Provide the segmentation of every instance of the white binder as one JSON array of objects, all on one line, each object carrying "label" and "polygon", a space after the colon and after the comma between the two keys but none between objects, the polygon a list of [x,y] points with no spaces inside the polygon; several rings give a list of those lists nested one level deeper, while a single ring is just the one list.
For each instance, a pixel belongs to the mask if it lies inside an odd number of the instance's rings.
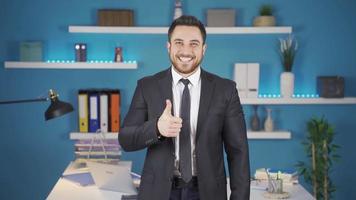
[{"label": "white binder", "polygon": [[100,128],[101,132],[108,132],[108,95],[106,94],[100,94]]}]

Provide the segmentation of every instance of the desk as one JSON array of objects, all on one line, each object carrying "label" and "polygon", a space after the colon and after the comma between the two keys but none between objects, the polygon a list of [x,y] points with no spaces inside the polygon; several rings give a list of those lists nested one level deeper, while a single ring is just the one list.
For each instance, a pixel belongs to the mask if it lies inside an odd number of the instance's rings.
[{"label": "desk", "polygon": [[[95,185],[83,187],[61,177],[57,182],[47,198],[47,200],[63,200],[67,199],[74,200],[120,200],[122,193],[110,191],[102,190],[98,189]],[[312,200],[314,199],[311,194],[306,191],[302,186],[298,184],[299,185],[284,186],[284,190],[290,193],[290,197],[289,200]],[[261,188],[268,186],[264,182],[256,184],[256,182],[251,182],[251,189],[250,200],[261,200],[266,199],[262,196],[265,191]],[[230,194],[230,189],[228,185],[228,194]],[[68,170],[71,166],[70,164],[66,170]]]}]

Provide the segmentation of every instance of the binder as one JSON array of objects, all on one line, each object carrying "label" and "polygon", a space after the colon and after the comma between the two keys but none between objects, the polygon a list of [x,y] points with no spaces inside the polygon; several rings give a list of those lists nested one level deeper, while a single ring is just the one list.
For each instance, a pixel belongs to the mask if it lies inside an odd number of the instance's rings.
[{"label": "binder", "polygon": [[235,65],[234,76],[234,80],[236,83],[237,88],[239,95],[240,98],[247,98],[248,94],[248,82],[247,84],[248,77],[247,64],[245,63],[236,63]]},{"label": "binder", "polygon": [[100,95],[100,128],[101,132],[108,132],[108,94],[105,92],[101,92]]},{"label": "binder", "polygon": [[248,91],[247,98],[256,98],[258,97],[259,89],[259,79],[260,69],[259,71],[260,66],[259,63],[248,63],[248,81],[247,79]]},{"label": "binder", "polygon": [[120,112],[120,90],[113,90],[111,91],[110,92],[110,132],[119,132],[120,130],[120,117],[121,119]]},{"label": "binder", "polygon": [[93,90],[89,92],[89,128],[89,132],[96,132],[99,128],[100,130],[100,119],[99,117],[100,109],[99,102],[100,104],[99,94],[97,91],[93,91]]},{"label": "binder", "polygon": [[78,93],[78,101],[79,127],[79,132],[88,132],[88,92],[85,90],[79,90]]}]

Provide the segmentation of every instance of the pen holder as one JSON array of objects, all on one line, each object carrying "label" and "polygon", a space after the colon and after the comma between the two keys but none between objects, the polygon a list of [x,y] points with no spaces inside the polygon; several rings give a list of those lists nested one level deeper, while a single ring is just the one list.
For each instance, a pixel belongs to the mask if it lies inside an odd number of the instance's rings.
[{"label": "pen holder", "polygon": [[270,178],[269,180],[268,178],[268,186],[267,191],[270,193],[282,194],[283,192],[283,180],[281,179],[274,179]]}]

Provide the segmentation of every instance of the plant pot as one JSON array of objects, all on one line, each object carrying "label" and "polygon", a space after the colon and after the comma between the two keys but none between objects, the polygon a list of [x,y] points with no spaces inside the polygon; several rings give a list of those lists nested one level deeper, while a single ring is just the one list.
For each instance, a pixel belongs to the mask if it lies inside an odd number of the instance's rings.
[{"label": "plant pot", "polygon": [[255,17],[253,22],[253,26],[274,26],[276,25],[276,21],[274,16],[259,16]]},{"label": "plant pot", "polygon": [[282,72],[280,76],[280,91],[281,97],[286,98],[292,98],[292,97],[294,93],[294,74],[291,72]]}]

